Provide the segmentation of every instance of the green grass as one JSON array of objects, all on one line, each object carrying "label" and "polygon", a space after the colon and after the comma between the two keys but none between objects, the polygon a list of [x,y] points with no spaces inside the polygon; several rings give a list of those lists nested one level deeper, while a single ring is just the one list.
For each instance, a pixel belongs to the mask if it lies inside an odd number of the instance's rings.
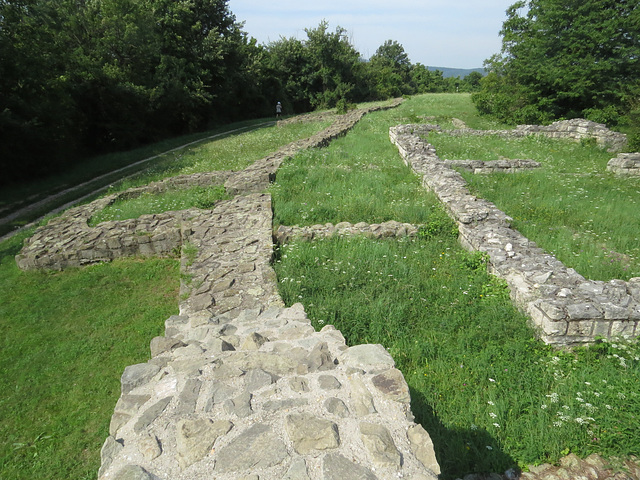
[{"label": "green grass", "polygon": [[[293,243],[280,248],[275,265],[281,293],[287,304],[303,302],[316,329],[331,323],[343,332],[349,344],[381,343],[389,349],[411,387],[413,412],[432,437],[445,478],[457,478],[471,472],[501,472],[512,466],[554,462],[571,451],[583,457],[591,453],[621,457],[640,454],[640,348],[634,342],[603,342],[590,349],[580,348],[571,353],[558,352],[538,341],[523,316],[511,305],[505,283],[487,275],[482,256],[461,251],[434,199],[420,189],[418,178],[410,174],[400,162],[399,155],[387,146],[389,126],[435,115],[444,123],[448,117],[460,118],[472,126],[484,126],[469,108],[468,97],[431,95],[411,99],[396,110],[366,116],[345,138],[335,141],[327,149],[302,153],[283,165],[273,189],[276,222],[283,224],[307,224],[346,221],[380,222],[388,219],[425,223],[423,240],[375,241],[359,238],[326,240],[309,243]],[[526,158],[546,147],[545,160],[557,158],[554,174],[569,173],[571,164],[565,157],[584,147],[578,144],[534,139],[522,140],[528,149],[495,138],[473,139],[473,149],[464,140],[458,158],[497,159],[499,155]],[[599,168],[605,155],[597,149],[589,149],[581,158],[581,173],[589,174]],[[459,141],[452,138],[449,145],[453,150]],[[440,111],[439,102],[447,106]]]},{"label": "green grass", "polygon": [[324,240],[311,243],[293,243],[280,249],[276,263],[280,291],[287,305],[302,301],[316,329],[330,323],[342,331],[349,344],[381,343],[389,350],[410,386],[413,414],[431,435],[445,479],[461,477],[471,472],[503,472],[508,468],[555,461],[571,451],[582,457],[592,453],[621,457],[640,454],[640,346],[636,343],[606,341],[590,349],[580,348],[572,352],[558,352],[538,341],[523,316],[513,308],[503,283],[488,275],[479,256],[461,251],[454,238],[444,233],[426,241],[376,241],[359,238]]},{"label": "green grass", "polygon": [[164,320],[177,312],[178,281],[178,263],[177,259],[125,260],[62,272],[23,272],[18,270],[13,257],[20,248],[20,237],[1,243],[0,280],[0,329],[3,333],[0,345],[0,479],[94,479],[100,464],[99,450],[108,433],[108,427],[115,403],[120,395],[120,376],[126,366],[149,360],[149,339],[163,333]]},{"label": "green grass", "polygon": [[440,158],[494,160],[500,157],[533,159],[542,163],[542,168],[527,173],[509,174],[475,175],[461,171],[473,193],[492,202],[514,219],[513,227],[547,251],[586,277],[595,280],[627,279],[640,276],[640,195],[640,178],[619,177],[605,171],[607,163],[614,155],[590,144],[540,137],[508,140],[496,137],[453,137],[442,134],[431,134],[428,139],[436,148]]}]

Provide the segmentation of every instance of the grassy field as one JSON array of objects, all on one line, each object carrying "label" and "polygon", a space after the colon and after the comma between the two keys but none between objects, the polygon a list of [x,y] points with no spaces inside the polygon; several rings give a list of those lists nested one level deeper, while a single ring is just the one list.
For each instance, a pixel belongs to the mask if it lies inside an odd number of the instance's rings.
[{"label": "grassy field", "polygon": [[607,163],[614,155],[587,142],[580,143],[542,137],[531,137],[507,140],[499,137],[473,137],[463,138],[433,133],[428,137],[442,159],[467,159],[496,160],[500,157],[532,159],[542,163],[542,168],[525,173],[485,175],[475,175],[461,171],[474,193],[493,202],[514,219],[513,227],[586,277],[596,280],[627,279],[640,276],[640,178],[616,176],[606,171]]},{"label": "grassy field", "polygon": [[[426,224],[419,239],[399,241],[377,241],[355,238],[289,244],[277,249],[275,263],[281,293],[287,304],[302,301],[316,328],[330,323],[342,330],[349,344],[381,343],[390,350],[411,388],[413,412],[433,438],[444,479],[555,460],[570,451],[582,456],[594,452],[609,456],[640,455],[640,348],[633,342],[603,342],[591,348],[559,353],[537,341],[525,318],[512,307],[504,283],[486,274],[484,256],[461,251],[453,234],[454,228],[432,195],[419,188],[419,179],[404,166],[388,138],[389,125],[424,121],[425,115],[449,129],[453,116],[476,128],[502,128],[477,115],[467,95],[441,94],[410,98],[399,108],[366,116],[349,134],[325,148],[301,153],[284,163],[272,188],[276,223],[306,225],[318,223],[399,220]],[[0,479],[95,479],[99,463],[99,453],[119,391],[119,378],[125,366],[147,360],[149,339],[161,332],[164,319],[177,311],[178,268],[176,259],[130,260],[55,273],[18,271],[13,258],[20,247],[20,237],[0,244],[0,325],[3,335],[0,357]],[[271,150],[320,128],[320,124],[281,129],[268,129],[227,138],[225,147],[217,140],[169,159],[140,178],[113,188],[119,189],[178,173],[239,168],[261,152],[244,150],[250,142]],[[564,153],[544,153],[545,168],[568,186],[563,199],[576,194],[575,183],[601,174],[602,153],[594,146],[549,142],[549,149],[569,153],[579,167],[569,165]],[[533,159],[518,144],[493,144],[490,137],[456,152],[456,141],[438,146],[442,158],[482,158],[481,154]],[[177,200],[168,194],[131,207],[130,216],[168,208],[210,201],[216,193],[197,191]],[[545,211],[534,202],[543,196],[530,193],[531,210]],[[538,152],[546,146],[534,141],[529,151]],[[605,236],[616,238],[623,233],[613,228]],[[618,227],[632,232],[631,219]],[[541,226],[542,220],[527,215],[526,220]],[[592,183],[581,183],[588,197]],[[272,135],[271,144],[261,135]],[[435,141],[449,141],[443,134]]]},{"label": "grassy field", "polygon": [[[570,451],[582,456],[595,452],[610,456],[639,455],[640,375],[640,350],[635,342],[603,342],[592,348],[560,353],[540,343],[521,315],[511,305],[504,284],[487,274],[482,256],[461,251],[435,200],[416,186],[420,183],[399,161],[386,133],[391,125],[421,120],[421,116],[433,116],[446,128],[452,116],[478,127],[490,127],[475,115],[466,96],[438,95],[414,98],[396,110],[364,118],[347,137],[338,140],[322,151],[304,152],[283,166],[272,190],[277,221],[284,224],[307,224],[343,221],[379,222],[389,219],[426,223],[424,238],[413,241],[330,240],[286,245],[279,250],[276,265],[282,295],[288,304],[301,300],[317,328],[330,323],[341,329],[350,344],[381,343],[389,349],[412,388],[412,410],[434,440],[444,478],[455,478],[470,472],[502,471],[513,466],[556,461]],[[490,151],[486,157],[531,158],[524,153],[541,150],[549,169],[566,170],[564,154],[571,153],[573,161],[583,166],[579,173],[586,173],[604,154],[593,146],[528,139],[531,148],[523,153],[522,144],[507,142],[496,146],[494,138],[454,139],[441,134],[442,142],[451,138],[449,147],[476,142],[472,151],[468,145],[457,158],[474,158],[483,148]],[[528,197],[534,206],[538,196],[533,191]]]}]

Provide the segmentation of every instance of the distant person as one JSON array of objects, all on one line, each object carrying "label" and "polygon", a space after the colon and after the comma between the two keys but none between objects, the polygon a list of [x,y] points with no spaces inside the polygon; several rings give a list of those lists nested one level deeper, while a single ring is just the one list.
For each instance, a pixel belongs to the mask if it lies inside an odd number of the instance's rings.
[{"label": "distant person", "polygon": [[282,107],[281,102],[277,102],[276,107],[276,119],[282,118],[281,117],[282,111]]}]

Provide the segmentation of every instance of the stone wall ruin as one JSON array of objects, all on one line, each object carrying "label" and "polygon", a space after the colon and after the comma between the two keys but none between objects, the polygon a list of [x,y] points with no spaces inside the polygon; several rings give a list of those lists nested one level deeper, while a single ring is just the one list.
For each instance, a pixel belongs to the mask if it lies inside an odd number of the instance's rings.
[{"label": "stone wall ruin", "polygon": [[[262,192],[283,160],[303,148],[323,145],[346,132],[371,108],[342,116],[322,133],[287,146],[240,172],[218,172],[173,178],[117,194],[69,210],[36,231],[15,259],[21,269],[64,269],[131,255],[160,255],[181,250],[181,297],[179,314],[165,320],[165,335],[150,340],[151,360],[127,367],[121,377],[121,391],[101,453],[100,480],[293,479],[325,480],[411,478],[417,480],[435,480],[440,471],[429,434],[412,419],[408,386],[388,352],[380,345],[347,346],[341,333],[329,324],[316,333],[300,303],[286,309],[277,291],[277,281],[270,263],[273,249],[271,198]],[[91,215],[118,199],[175,188],[223,184],[234,199],[219,202],[210,210],[192,209],[88,226]]]},{"label": "stone wall ruin", "polygon": [[491,272],[506,281],[510,288],[512,298],[517,306],[528,315],[543,341],[558,346],[569,346],[590,343],[597,337],[633,337],[640,334],[640,277],[629,281],[615,280],[607,282],[588,280],[540,248],[534,243],[510,227],[510,218],[490,202],[472,195],[463,177],[437,156],[435,148],[424,139],[437,126],[418,124],[397,126],[390,129],[390,139],[397,147],[406,164],[422,177],[423,186],[436,194],[450,215],[458,224],[461,245],[469,249],[488,253]]}]

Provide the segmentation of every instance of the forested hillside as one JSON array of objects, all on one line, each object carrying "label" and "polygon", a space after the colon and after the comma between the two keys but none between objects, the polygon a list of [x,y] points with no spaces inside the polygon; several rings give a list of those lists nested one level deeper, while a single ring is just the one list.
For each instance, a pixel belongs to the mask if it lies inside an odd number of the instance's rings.
[{"label": "forested hillside", "polygon": [[401,44],[391,40],[385,42],[371,59],[363,59],[349,41],[345,30],[338,26],[332,32],[326,22],[306,30],[307,39],[282,38],[267,45],[258,45],[229,9],[227,0],[6,0],[0,3],[0,139],[1,183],[48,174],[89,156],[111,150],[122,150],[170,136],[202,130],[223,122],[273,115],[276,101],[282,101],[285,114],[338,106],[344,110],[351,103],[413,93],[473,90],[478,84],[480,73],[465,80],[444,78],[441,72],[431,72],[422,64],[412,65]]},{"label": "forested hillside", "polygon": [[509,123],[545,123],[556,119],[581,117],[625,129],[632,134],[631,148],[640,148],[640,28],[640,2],[636,0],[522,0],[514,3],[507,11],[507,17],[502,30],[502,52],[487,61],[484,66],[490,73],[482,82],[482,89],[472,97],[479,110]]}]

